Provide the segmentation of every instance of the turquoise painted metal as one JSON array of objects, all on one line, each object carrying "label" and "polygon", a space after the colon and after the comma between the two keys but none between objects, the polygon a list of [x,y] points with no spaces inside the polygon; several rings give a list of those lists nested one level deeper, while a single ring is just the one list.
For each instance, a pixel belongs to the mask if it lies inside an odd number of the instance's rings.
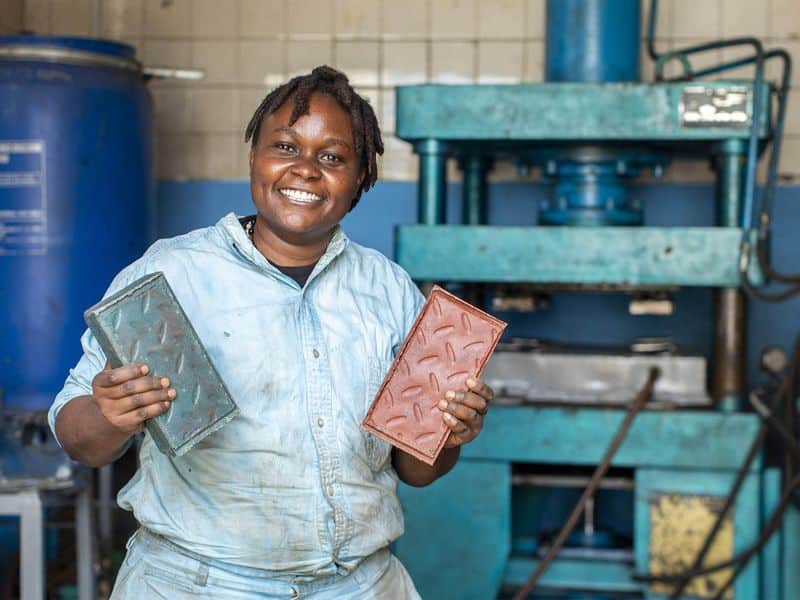
[{"label": "turquoise painted metal", "polygon": [[[503,583],[521,585],[535,566],[536,559],[510,554],[514,532],[511,527],[510,494],[513,465],[524,464],[590,466],[599,462],[625,412],[612,409],[578,409],[524,406],[496,406],[489,412],[483,433],[472,443],[464,447],[462,458],[452,473],[426,488],[399,487],[406,517],[406,534],[397,541],[395,551],[408,569],[424,598],[451,598],[485,600],[496,597]],[[597,592],[640,592],[653,599],[664,596],[648,593],[648,585],[634,581],[631,574],[648,572],[650,526],[649,503],[654,494],[664,493],[724,497],[730,489],[734,476],[759,428],[758,418],[751,414],[689,411],[651,411],[640,414],[613,462],[613,467],[633,469],[635,484],[635,545],[632,560],[611,561],[597,558],[567,558],[557,560],[542,581],[548,586]],[[733,513],[734,547],[737,552],[753,542],[780,494],[780,478],[774,470],[764,470],[757,459],[739,494]],[[780,534],[736,581],[735,599],[793,600],[793,596],[772,595],[781,583],[777,557],[783,544],[796,542]]]},{"label": "turquoise painted metal", "polygon": [[619,81],[639,81],[639,48],[641,4],[639,0],[549,0],[546,5],[546,23],[545,68],[547,81],[573,81],[596,82]]},{"label": "turquoise painted metal", "polygon": [[577,284],[581,283],[641,285],[738,286],[738,256],[742,230],[736,227],[646,228],[609,227],[585,229],[567,227],[514,227],[425,225],[399,226],[395,238],[395,257],[415,279],[438,281],[521,282]]},{"label": "turquoise painted metal", "polygon": [[[748,162],[748,149],[770,137],[770,86],[751,80],[686,81],[665,83],[637,83],[639,36],[638,2],[625,0],[548,0],[547,83],[518,85],[426,85],[398,87],[396,109],[397,136],[411,143],[420,157],[419,225],[397,227],[394,256],[418,281],[436,281],[637,287],[703,286],[715,288],[720,296],[713,395],[727,411],[648,411],[640,414],[612,463],[633,477],[633,547],[626,553],[557,558],[542,580],[543,586],[595,598],[597,594],[639,593],[646,598],[664,598],[653,588],[630,577],[651,569],[652,501],[660,496],[724,498],[759,427],[756,416],[735,412],[744,392],[733,372],[741,371],[744,343],[737,316],[743,313],[738,273],[742,243],[750,236],[745,184],[755,165]],[[499,405],[489,412],[482,435],[462,449],[462,458],[452,473],[422,490],[400,486],[408,530],[395,547],[425,598],[494,599],[504,584],[521,585],[536,566],[536,524],[523,516],[531,488],[513,487],[518,468],[577,469],[597,465],[624,416],[624,410]],[[717,227],[641,227],[641,210],[624,188],[644,167],[659,172],[675,158],[715,160]],[[792,510],[782,531],[736,580],[735,600],[793,600],[800,597],[800,569],[785,567],[800,563],[800,537],[786,533],[800,530],[800,515]],[[495,159],[516,161],[520,167],[540,167],[544,181],[554,184],[525,228],[487,226],[486,173]],[[733,551],[751,544],[779,497],[780,475],[756,460],[732,510]],[[446,162],[456,158],[464,172],[462,226],[445,226]],[[535,499],[527,510],[541,510]],[[756,120],[755,105],[765,107]]]},{"label": "turquoise painted metal", "polygon": [[[491,142],[479,145],[485,155],[498,154],[517,155],[521,143],[530,150],[533,141],[538,147],[549,141],[574,142],[622,141],[635,142],[671,141],[676,142],[711,142],[729,139],[748,139],[749,122],[724,126],[687,126],[681,119],[680,107],[688,91],[698,86],[696,82],[656,84],[638,83],[552,83],[509,85],[453,85],[433,84],[398,87],[396,97],[397,137],[412,142],[435,140],[460,143],[448,148],[449,153],[456,153],[462,141],[474,150],[476,142]],[[747,98],[747,112],[752,111],[753,83],[747,80],[705,81],[702,86],[709,90],[741,89]],[[761,136],[768,136],[769,111],[764,111],[761,120]],[[708,154],[707,149],[686,147],[682,150],[688,154]],[[771,88],[765,83],[760,90],[766,106]]]}]

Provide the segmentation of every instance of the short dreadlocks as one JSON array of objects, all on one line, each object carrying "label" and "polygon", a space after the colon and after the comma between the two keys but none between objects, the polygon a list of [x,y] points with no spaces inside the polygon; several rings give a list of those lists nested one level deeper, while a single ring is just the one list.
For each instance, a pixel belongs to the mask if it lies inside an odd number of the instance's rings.
[{"label": "short dreadlocks", "polygon": [[288,124],[292,125],[302,114],[308,114],[310,98],[314,92],[327,94],[334,98],[349,115],[351,121],[356,154],[365,170],[365,176],[351,207],[355,206],[362,193],[371,188],[377,180],[377,168],[376,155],[383,154],[384,149],[377,119],[369,102],[354,91],[345,74],[326,65],[316,67],[310,74],[296,77],[271,91],[264,99],[254,113],[246,129],[245,142],[252,141],[253,147],[257,144],[263,118],[279,109],[287,100],[292,99],[295,104]]}]

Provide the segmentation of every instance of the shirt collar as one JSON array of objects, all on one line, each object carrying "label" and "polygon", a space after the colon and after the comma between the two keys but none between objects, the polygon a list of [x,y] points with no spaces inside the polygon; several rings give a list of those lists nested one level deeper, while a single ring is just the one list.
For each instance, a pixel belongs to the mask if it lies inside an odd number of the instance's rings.
[{"label": "shirt collar", "polygon": [[[217,222],[216,226],[221,232],[226,240],[248,261],[283,277],[279,270],[271,264],[256,248],[245,232],[236,213],[230,212],[223,217]],[[343,252],[349,241],[341,226],[337,224],[325,252],[318,261],[307,281],[306,286],[337,257]]]}]

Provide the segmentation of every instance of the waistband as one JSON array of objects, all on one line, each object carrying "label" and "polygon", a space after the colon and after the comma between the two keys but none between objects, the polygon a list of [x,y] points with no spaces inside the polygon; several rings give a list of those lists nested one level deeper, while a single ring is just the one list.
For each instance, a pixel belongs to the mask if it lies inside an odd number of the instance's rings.
[{"label": "waistband", "polygon": [[269,592],[288,592],[292,598],[299,592],[309,593],[342,584],[351,579],[359,584],[378,579],[389,566],[391,557],[388,548],[383,548],[361,561],[356,568],[349,572],[339,567],[339,572],[321,576],[293,574],[281,571],[274,571],[238,565],[206,557],[186,549],[141,526],[129,543],[129,551],[133,551],[133,545],[143,545],[151,557],[163,565],[169,564],[173,568],[191,576],[195,584],[203,585],[219,577],[241,579],[243,584],[257,587]]}]

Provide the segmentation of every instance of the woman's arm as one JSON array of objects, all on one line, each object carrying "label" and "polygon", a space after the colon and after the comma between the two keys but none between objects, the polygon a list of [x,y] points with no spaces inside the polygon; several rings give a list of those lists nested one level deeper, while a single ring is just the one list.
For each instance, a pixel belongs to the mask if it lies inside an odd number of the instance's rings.
[{"label": "woman's arm", "polygon": [[124,450],[129,439],[143,429],[145,421],[166,411],[176,394],[166,378],[147,376],[148,368],[144,365],[128,365],[112,370],[107,364],[105,369],[95,376],[92,383],[93,394],[73,398],[62,407],[56,418],[56,434],[61,445],[71,458],[93,467],[99,467],[114,461]]},{"label": "woman's arm", "polygon": [[494,395],[493,390],[479,379],[471,377],[466,380],[468,391],[448,391],[438,405],[443,414],[442,416],[450,431],[443,450],[434,465],[430,466],[398,448],[392,448],[392,463],[401,481],[409,485],[419,487],[426,486],[451,470],[458,460],[461,446],[473,440],[480,433],[488,406]]}]

